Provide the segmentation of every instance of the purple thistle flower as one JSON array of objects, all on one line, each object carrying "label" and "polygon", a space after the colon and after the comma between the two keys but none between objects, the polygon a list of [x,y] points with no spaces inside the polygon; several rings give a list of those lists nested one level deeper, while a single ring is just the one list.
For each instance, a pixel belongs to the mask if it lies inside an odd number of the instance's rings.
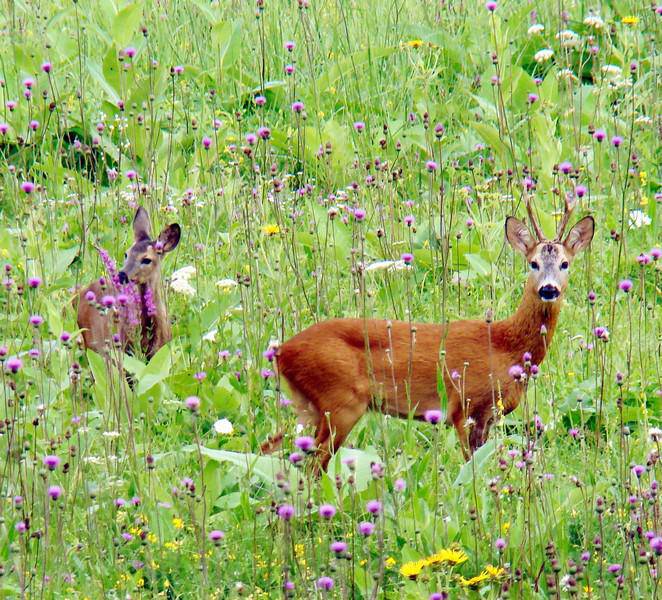
[{"label": "purple thistle flower", "polygon": [[438,168],[438,164],[434,161],[430,160],[425,163],[425,165],[427,170],[431,173],[437,170]]},{"label": "purple thistle flower", "polygon": [[628,279],[623,279],[619,284],[619,289],[624,292],[626,293],[630,292],[633,286],[633,282],[632,281]]},{"label": "purple thistle flower", "polygon": [[648,265],[651,261],[651,257],[648,255],[643,253],[639,255],[638,255],[637,259],[638,265],[643,266]]},{"label": "purple thistle flower", "polygon": [[516,381],[521,381],[525,376],[524,369],[520,365],[516,364],[510,367],[508,371],[509,376]]},{"label": "purple thistle flower", "polygon": [[333,588],[334,584],[333,580],[327,576],[322,576],[317,580],[316,584],[317,588],[325,591],[329,591]]},{"label": "purple thistle flower", "polygon": [[617,136],[613,136],[611,140],[611,144],[616,148],[620,147],[623,142],[623,138],[620,136],[615,135]]},{"label": "purple thistle flower", "polygon": [[127,170],[125,174],[128,180],[129,179],[131,181],[135,180],[137,177],[137,172],[134,170]]},{"label": "purple thistle flower", "polygon": [[34,327],[38,327],[43,324],[44,320],[40,315],[31,315],[29,319],[29,323]]},{"label": "purple thistle flower", "polygon": [[646,471],[646,467],[642,465],[636,465],[632,468],[632,472],[637,478],[641,478],[641,477]]},{"label": "purple thistle flower", "polygon": [[224,539],[225,535],[223,531],[219,530],[213,530],[211,531],[210,531],[208,536],[210,541],[216,545],[219,545],[222,540]]},{"label": "purple thistle flower", "polygon": [[295,513],[294,507],[289,504],[284,504],[279,507],[277,511],[278,517],[285,521],[289,521],[293,517]]},{"label": "purple thistle flower", "polygon": [[395,480],[394,485],[394,490],[398,492],[403,492],[406,488],[406,483],[404,479],[400,478],[399,478]]},{"label": "purple thistle flower", "polygon": [[21,183],[21,190],[26,194],[31,194],[35,189],[35,185],[33,182],[29,181],[25,181]]},{"label": "purple thistle flower", "polygon": [[59,466],[61,461],[59,457],[55,455],[46,455],[43,459],[43,464],[48,470],[53,471]]},{"label": "purple thistle flower", "polygon": [[407,227],[412,227],[415,223],[415,217],[412,215],[406,215],[404,218],[404,222]]},{"label": "purple thistle flower", "polygon": [[294,445],[302,451],[306,453],[312,452],[314,448],[314,438],[307,436],[302,436],[295,439]]},{"label": "purple thistle flower", "polygon": [[193,413],[197,412],[199,410],[201,402],[197,396],[188,396],[184,402],[186,407]]},{"label": "purple thistle flower", "polygon": [[304,111],[304,106],[303,102],[299,101],[296,101],[292,103],[291,107],[292,111],[298,114],[299,114]]},{"label": "purple thistle flower", "polygon": [[346,543],[342,541],[334,541],[330,546],[331,551],[337,554],[342,554],[347,551],[347,547],[348,547]]},{"label": "purple thistle flower", "polygon": [[489,0],[485,5],[486,9],[490,12],[494,12],[497,8],[497,2],[493,1],[494,0]]},{"label": "purple thistle flower", "polygon": [[577,185],[574,190],[575,194],[578,198],[581,198],[585,196],[587,192],[587,188],[585,186],[581,185]]},{"label": "purple thistle flower", "polygon": [[376,500],[371,500],[367,502],[366,506],[366,510],[373,515],[376,515],[380,513],[382,509],[382,504],[380,501]]},{"label": "purple thistle flower", "polygon": [[22,520],[15,525],[15,529],[17,533],[21,534],[26,532],[27,530],[27,524]]},{"label": "purple thistle flower", "polygon": [[261,370],[261,377],[265,380],[275,376],[275,372],[273,370],[266,368],[265,368]]},{"label": "purple thistle flower", "polygon": [[375,528],[374,524],[368,521],[364,521],[359,523],[358,527],[360,534],[366,537],[373,534]]},{"label": "purple thistle flower", "polygon": [[180,65],[175,65],[172,70],[175,75],[179,75],[183,74],[184,70],[184,67]]},{"label": "purple thistle flower", "polygon": [[655,261],[659,260],[662,256],[662,249],[655,247],[650,250],[650,257],[652,257],[653,261]]},{"label": "purple thistle flower", "polygon": [[294,41],[291,41],[289,40],[284,43],[284,47],[288,52],[292,52],[295,49],[296,45]]},{"label": "purple thistle flower", "polygon": [[425,421],[431,424],[435,425],[441,422],[442,418],[442,411],[435,409],[425,410],[424,417]]},{"label": "purple thistle flower", "polygon": [[533,93],[529,93],[528,98],[528,103],[532,105],[539,99],[538,95]]},{"label": "purple thistle flower", "polygon": [[497,538],[495,542],[495,547],[498,552],[502,552],[506,547],[507,543],[506,542],[503,538]]},{"label": "purple thistle flower", "polygon": [[319,507],[319,515],[325,519],[329,519],[333,517],[336,513],[336,508],[332,505],[328,504],[324,504]]},{"label": "purple thistle flower", "polygon": [[49,62],[45,62],[41,64],[41,69],[44,73],[49,74],[52,70],[52,64]]},{"label": "purple thistle flower", "polygon": [[353,215],[356,221],[360,222],[364,221],[366,216],[366,212],[364,209],[360,208],[355,208],[353,211]]},{"label": "purple thistle flower", "polygon": [[303,461],[304,457],[301,453],[297,452],[293,452],[289,455],[288,460],[294,465],[296,465],[302,461]]},{"label": "purple thistle flower", "polygon": [[572,164],[568,161],[564,161],[558,165],[559,170],[564,174],[569,174],[573,169],[573,168]]},{"label": "purple thistle flower", "polygon": [[20,358],[15,357],[7,360],[6,365],[6,369],[10,372],[14,374],[21,370],[23,364]]},{"label": "purple thistle flower", "polygon": [[259,95],[255,97],[254,101],[257,106],[264,106],[266,103],[266,97],[262,95]]},{"label": "purple thistle flower", "polygon": [[128,543],[134,539],[134,537],[131,533],[127,532],[123,532],[121,535],[122,539]]},{"label": "purple thistle flower", "polygon": [[662,555],[662,537],[658,536],[654,536],[650,541],[650,547],[653,552],[658,556]]},{"label": "purple thistle flower", "polygon": [[263,140],[267,140],[270,138],[271,134],[271,130],[267,127],[262,127],[258,128],[257,133],[258,137]]},{"label": "purple thistle flower", "polygon": [[606,133],[603,129],[599,129],[594,132],[593,136],[595,140],[599,143],[605,140],[606,138]]},{"label": "purple thistle flower", "polygon": [[209,150],[212,145],[212,140],[209,136],[204,136],[202,139],[202,143],[203,147],[205,150]]},{"label": "purple thistle flower", "polygon": [[361,121],[358,121],[354,123],[354,129],[359,133],[360,133],[365,130],[365,123]]},{"label": "purple thistle flower", "polygon": [[607,328],[602,326],[599,326],[594,328],[594,333],[595,337],[603,341],[608,341],[609,337],[609,332]]},{"label": "purple thistle flower", "polygon": [[620,564],[618,564],[614,563],[614,564],[609,565],[608,569],[607,569],[610,574],[616,575],[621,571],[622,567]]},{"label": "purple thistle flower", "polygon": [[0,134],[4,136],[8,132],[9,128],[9,125],[6,123],[0,123]]},{"label": "purple thistle flower", "polygon": [[50,498],[54,501],[59,499],[62,494],[62,488],[56,485],[52,485],[48,487],[47,493]]},{"label": "purple thistle flower", "polygon": [[414,262],[414,258],[413,254],[409,253],[403,253],[401,256],[401,260],[403,261],[405,265],[410,265]]},{"label": "purple thistle flower", "polygon": [[[288,75],[292,75],[295,71],[295,66],[291,64],[287,64],[284,68],[285,74]],[[302,103],[298,103],[302,105],[303,107]],[[297,112],[301,112],[299,111],[294,111]]]},{"label": "purple thistle flower", "polygon": [[30,277],[27,281],[28,287],[32,289],[36,289],[40,286],[42,282],[40,278],[38,277]]}]

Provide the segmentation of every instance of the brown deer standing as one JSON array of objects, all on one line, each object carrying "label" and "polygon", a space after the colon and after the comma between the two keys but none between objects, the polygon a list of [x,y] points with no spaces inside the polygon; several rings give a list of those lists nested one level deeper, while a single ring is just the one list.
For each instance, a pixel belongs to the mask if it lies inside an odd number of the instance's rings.
[{"label": "brown deer standing", "polygon": [[[79,292],[77,322],[82,331],[84,346],[102,354],[107,354],[114,345],[126,351],[132,349],[132,339],[139,336],[141,349],[147,358],[151,358],[172,336],[165,306],[160,297],[161,274],[160,267],[163,255],[173,250],[179,243],[181,232],[179,224],[172,224],[166,227],[156,239],[151,239],[149,215],[143,207],[138,207],[133,221],[134,243],[126,252],[124,265],[118,273],[109,272],[110,280],[96,281]],[[110,271],[114,269],[111,259],[102,255]]]},{"label": "brown deer standing", "polygon": [[[568,201],[554,240],[546,240],[527,200],[527,210],[536,238],[519,219],[510,216],[505,223],[506,237],[512,247],[526,256],[530,271],[521,302],[515,314],[504,320],[491,323],[474,320],[457,321],[446,325],[381,320],[333,319],[315,324],[286,341],[277,351],[277,371],[289,388],[300,424],[316,425],[315,443],[321,467],[325,469],[332,453],[338,449],[359,419],[370,408],[401,418],[411,413],[420,420],[429,409],[439,409],[438,373],[442,373],[448,400],[446,422],[455,426],[465,459],[485,442],[498,407],[506,414],[518,407],[526,385],[515,379],[510,368],[523,362],[523,353],[529,352],[531,364],[541,364],[554,335],[570,265],[577,254],[591,243],[594,232],[594,218],[584,217],[562,238],[573,207]],[[279,433],[263,445],[263,452],[271,452],[279,446],[284,434]]]}]

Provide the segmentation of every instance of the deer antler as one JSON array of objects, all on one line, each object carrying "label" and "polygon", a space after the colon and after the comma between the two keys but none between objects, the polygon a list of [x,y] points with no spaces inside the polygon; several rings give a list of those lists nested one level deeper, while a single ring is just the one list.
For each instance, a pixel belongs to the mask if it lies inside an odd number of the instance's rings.
[{"label": "deer antler", "polygon": [[556,236],[556,240],[561,240],[562,237],[571,215],[575,207],[576,203],[570,196],[566,196],[565,201],[565,208],[564,213],[559,224]]},{"label": "deer antler", "polygon": [[544,241],[545,237],[535,217],[531,204],[532,196],[527,194],[524,199],[528,215],[530,222],[539,241]]}]

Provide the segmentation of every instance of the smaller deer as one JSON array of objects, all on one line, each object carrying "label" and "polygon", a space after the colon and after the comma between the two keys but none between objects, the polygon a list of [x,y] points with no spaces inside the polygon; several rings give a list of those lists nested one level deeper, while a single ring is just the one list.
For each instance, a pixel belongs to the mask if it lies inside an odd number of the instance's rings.
[{"label": "smaller deer", "polygon": [[[512,316],[497,322],[470,320],[453,322],[447,325],[370,319],[332,319],[314,324],[282,344],[276,354],[278,375],[289,387],[300,424],[316,426],[315,442],[321,468],[325,469],[332,453],[338,449],[359,419],[370,408],[393,416],[423,418],[428,410],[440,410],[439,380],[442,375],[448,399],[446,423],[454,425],[465,459],[486,441],[491,424],[500,413],[507,414],[517,407],[526,390],[526,373],[521,364],[540,364],[545,357],[554,335],[571,264],[577,254],[589,245],[594,233],[594,219],[590,216],[584,217],[562,238],[574,205],[568,201],[554,240],[547,240],[537,224],[528,198],[526,207],[535,235],[519,219],[508,217],[505,223],[506,237],[511,246],[526,258],[530,269],[520,306]],[[279,446],[284,434],[279,433],[262,446],[263,452],[271,452]]]},{"label": "smaller deer", "polygon": [[118,346],[125,351],[133,350],[134,341],[140,340],[140,347],[147,358],[151,358],[172,336],[166,309],[160,297],[161,276],[160,267],[163,256],[177,247],[181,234],[181,227],[176,223],[167,226],[156,239],[152,239],[150,221],[147,211],[142,207],[138,207],[133,220],[134,243],[125,254],[125,263],[118,273],[113,262],[104,251],[99,250],[110,277],[98,280],[79,292],[77,322],[81,329],[85,347],[106,355],[113,346]]}]

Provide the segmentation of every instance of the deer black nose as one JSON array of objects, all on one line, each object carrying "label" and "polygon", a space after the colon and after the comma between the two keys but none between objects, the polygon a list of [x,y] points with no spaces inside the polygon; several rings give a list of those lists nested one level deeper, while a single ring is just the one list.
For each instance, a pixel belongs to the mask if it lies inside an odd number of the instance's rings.
[{"label": "deer black nose", "polygon": [[121,271],[118,273],[119,281],[122,284],[127,284],[129,280],[127,275],[124,271]]},{"label": "deer black nose", "polygon": [[540,298],[544,301],[552,301],[558,298],[560,294],[559,290],[556,286],[549,284],[542,286],[539,290],[539,294]]}]

